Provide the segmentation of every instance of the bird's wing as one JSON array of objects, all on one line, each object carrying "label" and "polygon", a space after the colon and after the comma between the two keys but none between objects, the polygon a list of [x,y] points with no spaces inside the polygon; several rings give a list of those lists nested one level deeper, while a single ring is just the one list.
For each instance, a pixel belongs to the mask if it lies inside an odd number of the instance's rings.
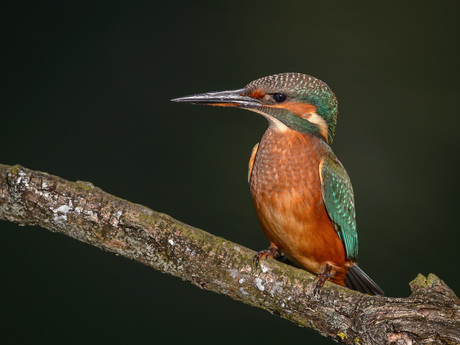
[{"label": "bird's wing", "polygon": [[325,156],[322,160],[319,169],[321,180],[323,200],[327,211],[333,223],[338,235],[345,246],[347,257],[349,259],[356,259],[358,254],[358,241],[356,225],[354,198],[351,182],[347,173],[341,163],[334,157]]},{"label": "bird's wing", "polygon": [[258,150],[259,144],[258,142],[253,148],[249,162],[248,169],[248,182],[250,182],[251,177],[254,163],[256,154]]}]

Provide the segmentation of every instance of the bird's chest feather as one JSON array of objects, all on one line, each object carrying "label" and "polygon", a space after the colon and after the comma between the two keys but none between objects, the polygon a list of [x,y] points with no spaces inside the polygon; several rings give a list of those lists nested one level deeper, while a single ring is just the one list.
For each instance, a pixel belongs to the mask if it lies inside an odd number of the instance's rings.
[{"label": "bird's chest feather", "polygon": [[294,198],[298,201],[309,204],[321,202],[321,187],[319,173],[319,165],[324,153],[318,139],[314,137],[293,131],[282,132],[270,128],[261,139],[255,158],[250,181],[251,193],[261,203],[265,198],[267,202],[282,202],[286,198]]},{"label": "bird's chest feather", "polygon": [[314,238],[323,241],[323,230],[325,226],[332,237],[336,236],[326,212],[322,197],[319,169],[320,162],[325,153],[324,147],[318,138],[293,131],[280,132],[275,129],[268,129],[260,143],[254,159],[254,163],[250,179],[251,192],[258,217],[265,232],[269,239],[281,249],[291,252],[291,257],[297,256],[295,252],[313,252]]}]

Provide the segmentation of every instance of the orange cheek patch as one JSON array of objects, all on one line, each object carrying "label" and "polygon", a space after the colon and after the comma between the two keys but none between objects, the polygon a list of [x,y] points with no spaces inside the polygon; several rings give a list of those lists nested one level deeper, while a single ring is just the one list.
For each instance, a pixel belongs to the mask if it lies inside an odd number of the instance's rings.
[{"label": "orange cheek patch", "polygon": [[327,124],[323,118],[317,114],[317,107],[313,105],[305,103],[289,101],[284,103],[275,105],[271,105],[271,107],[287,109],[297,116],[306,120],[318,126],[321,134],[325,139],[328,143],[328,128]]},{"label": "orange cheek patch", "polygon": [[261,99],[266,95],[262,90],[258,89],[257,89],[253,91],[247,96],[257,99]]},{"label": "orange cheek patch", "polygon": [[271,107],[282,108],[287,109],[296,115],[307,120],[309,120],[310,114],[316,112],[317,108],[316,106],[310,104],[290,101],[291,102],[281,103],[283,104],[274,105]]}]

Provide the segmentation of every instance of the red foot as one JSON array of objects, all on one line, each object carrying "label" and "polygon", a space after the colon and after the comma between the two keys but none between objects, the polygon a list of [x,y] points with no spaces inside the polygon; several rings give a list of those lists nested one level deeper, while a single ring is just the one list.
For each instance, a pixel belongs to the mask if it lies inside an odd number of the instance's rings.
[{"label": "red foot", "polygon": [[274,258],[278,253],[278,248],[275,246],[270,246],[269,248],[258,252],[254,257],[254,262],[256,267],[258,266],[259,262],[260,259],[265,258],[263,259],[270,258]]},{"label": "red foot", "polygon": [[332,267],[330,265],[326,264],[326,269],[324,273],[317,275],[316,279],[316,284],[315,288],[313,292],[314,296],[317,296],[319,293],[321,289],[327,280],[328,280],[332,277],[331,274],[331,269]]}]

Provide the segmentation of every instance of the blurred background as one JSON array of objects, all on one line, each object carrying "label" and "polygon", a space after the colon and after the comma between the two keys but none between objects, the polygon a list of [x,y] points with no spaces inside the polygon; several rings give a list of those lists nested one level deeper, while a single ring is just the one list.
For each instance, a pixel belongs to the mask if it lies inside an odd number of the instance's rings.
[{"label": "blurred background", "polygon": [[[459,46],[458,1],[392,1],[379,4],[365,1],[219,2],[86,1],[46,2],[27,1],[1,8],[1,84],[0,163],[21,165],[72,180],[87,180],[111,194],[168,214],[184,222],[258,251],[268,245],[255,216],[247,182],[247,164],[252,147],[259,141],[267,126],[265,118],[246,111],[175,104],[169,99],[195,93],[239,88],[254,79],[279,72],[304,72],[327,82],[339,98],[340,112],[333,149],[350,174],[355,191],[360,247],[359,265],[391,296],[405,297],[411,293],[408,284],[418,274],[435,273],[455,291],[460,292],[459,266],[458,142]],[[292,343],[331,344],[327,339],[270,314],[198,288],[144,266],[40,228],[23,227],[0,222],[1,327],[2,344],[32,343],[65,344],[164,342],[174,344],[183,342],[220,343]]]}]

